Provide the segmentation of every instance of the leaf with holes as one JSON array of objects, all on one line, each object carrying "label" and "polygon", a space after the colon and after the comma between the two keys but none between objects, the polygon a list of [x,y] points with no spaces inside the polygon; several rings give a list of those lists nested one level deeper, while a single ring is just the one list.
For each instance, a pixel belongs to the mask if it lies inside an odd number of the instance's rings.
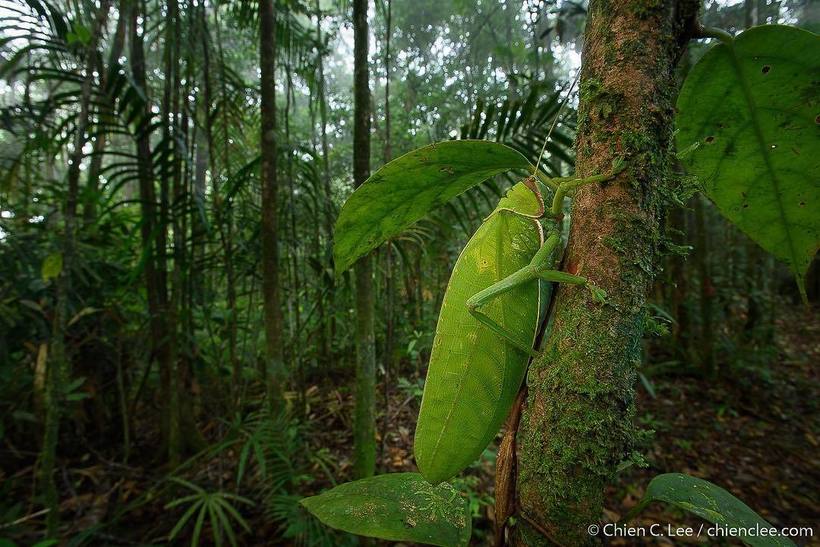
[{"label": "leaf with holes", "polygon": [[343,273],[359,258],[408,227],[432,210],[474,186],[497,174],[514,169],[526,169],[531,166],[522,154],[502,144],[484,141],[464,140],[438,143],[415,150],[388,163],[377,171],[351,195],[342,208],[335,229],[334,256],[337,275]]},{"label": "leaf with holes", "polygon": [[377,476],[343,484],[319,495],[303,499],[300,503],[311,513],[326,525],[346,532],[393,541],[417,542],[443,546],[460,546],[468,544],[471,534],[471,522],[467,503],[450,484],[433,486],[417,473],[396,473]]},{"label": "leaf with holes", "polygon": [[[756,547],[783,547],[794,546],[793,542],[783,537],[759,534],[759,530],[771,531],[774,527],[736,497],[717,485],[702,479],[678,473],[661,474],[650,481],[643,499],[628,515],[627,520],[641,511],[653,501],[663,501],[695,514],[721,527],[726,534],[730,529],[747,530],[747,535],[734,534],[747,544]],[[757,532],[757,535],[748,535],[748,531]]]},{"label": "leaf with holes", "polygon": [[726,217],[766,250],[791,266],[803,294],[805,273],[820,244],[820,137],[820,54],[820,37],[807,31],[779,25],[768,25],[749,29],[730,43],[721,43],[708,51],[687,77],[677,103],[678,150],[694,149],[682,159],[688,169],[699,177],[704,191]]}]

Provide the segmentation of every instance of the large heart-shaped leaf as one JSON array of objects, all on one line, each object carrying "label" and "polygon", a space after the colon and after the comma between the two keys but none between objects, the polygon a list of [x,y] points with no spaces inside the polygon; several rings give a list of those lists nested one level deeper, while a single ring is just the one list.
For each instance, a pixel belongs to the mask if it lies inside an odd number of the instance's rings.
[{"label": "large heart-shaped leaf", "polygon": [[770,25],[753,28],[710,49],[688,74],[677,103],[678,149],[682,151],[697,146],[682,159],[687,168],[700,178],[704,191],[725,216],[765,249],[788,264],[793,271],[803,293],[805,273],[820,244],[820,98],[820,37],[810,32],[786,26]]},{"label": "large heart-shaped leaf", "polygon": [[[753,547],[794,546],[793,542],[787,538],[767,533],[772,532],[780,533],[774,527],[737,498],[722,488],[708,481],[679,473],[670,473],[657,476],[649,484],[643,499],[632,511],[629,515],[635,515],[653,501],[663,501],[695,514],[721,527],[723,535],[734,528],[738,531],[734,535]],[[764,528],[767,534],[760,533]]]},{"label": "large heart-shaped leaf", "polygon": [[462,546],[468,544],[471,534],[471,523],[468,504],[451,485],[445,483],[437,486],[430,485],[419,473],[397,473],[377,476],[343,484],[319,495],[303,499],[300,503],[327,526],[351,533],[393,541],[408,541],[444,546]]},{"label": "large heart-shaped leaf", "polygon": [[526,158],[515,150],[499,143],[475,140],[444,141],[418,149],[389,162],[377,171],[348,198],[341,211],[335,227],[334,257],[337,274],[345,271],[359,258],[426,215],[432,210],[474,186],[495,175],[513,169],[527,169],[530,165]]}]

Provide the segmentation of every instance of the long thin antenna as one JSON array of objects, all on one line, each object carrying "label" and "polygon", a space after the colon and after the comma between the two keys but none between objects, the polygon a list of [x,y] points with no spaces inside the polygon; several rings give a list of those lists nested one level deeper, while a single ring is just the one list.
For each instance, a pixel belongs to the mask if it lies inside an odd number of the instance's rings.
[{"label": "long thin antenna", "polygon": [[577,84],[580,74],[580,67],[576,70],[576,74],[567,94],[560,106],[559,109],[554,118],[550,128],[545,138],[536,164],[534,168],[533,175],[536,175],[548,141],[566,104],[571,96],[575,86]]}]

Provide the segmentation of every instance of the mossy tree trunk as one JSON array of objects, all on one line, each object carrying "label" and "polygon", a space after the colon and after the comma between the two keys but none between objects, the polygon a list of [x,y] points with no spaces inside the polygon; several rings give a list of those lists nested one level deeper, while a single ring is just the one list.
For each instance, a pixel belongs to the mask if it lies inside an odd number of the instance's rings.
[{"label": "mossy tree trunk", "polygon": [[[376,446],[375,437],[375,356],[374,307],[372,275],[372,257],[368,255],[358,261],[354,266],[356,285],[356,350],[357,354],[354,429],[354,473],[357,479],[374,475]],[[370,89],[369,91],[367,0],[353,0],[354,53],[354,100],[353,167],[354,185],[358,188],[369,176],[370,146]]]},{"label": "mossy tree trunk", "polygon": [[672,157],[673,105],[676,89],[673,69],[691,34],[699,2],[692,0],[590,0],[581,78],[576,172],[581,177],[610,171],[614,159],[625,158],[628,168],[610,183],[582,188],[574,200],[571,231],[563,270],[589,278],[608,293],[607,305],[596,304],[584,287],[561,286],[556,297],[552,328],[545,341],[542,355],[531,364],[528,377],[528,394],[517,435],[519,513],[521,517],[516,541],[523,545],[548,543],[548,536],[566,546],[593,542],[586,529],[602,517],[603,491],[621,461],[629,458],[634,442],[634,388],[645,315],[645,296],[656,268],[665,197],[670,191]]}]

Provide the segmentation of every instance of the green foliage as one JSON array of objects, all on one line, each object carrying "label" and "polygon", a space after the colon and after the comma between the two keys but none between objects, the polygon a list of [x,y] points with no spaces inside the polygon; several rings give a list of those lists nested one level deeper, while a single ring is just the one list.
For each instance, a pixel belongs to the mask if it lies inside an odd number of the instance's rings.
[{"label": "green foliage", "polygon": [[468,544],[471,533],[471,522],[467,503],[450,484],[431,486],[421,475],[414,473],[398,473],[378,476],[344,484],[318,495],[301,500],[302,505],[329,527],[361,535],[395,541],[410,541],[445,546],[459,546]]},{"label": "green foliage", "polygon": [[709,51],[688,75],[677,102],[678,150],[686,150],[695,145],[684,157],[683,163],[700,178],[704,191],[725,216],[765,249],[788,264],[794,273],[805,299],[805,274],[820,244],[820,184],[816,175],[820,170],[820,140],[818,136],[818,84],[816,76],[820,69],[820,38],[812,33],[791,27],[768,25],[750,29],[734,40],[727,38]]},{"label": "green foliage", "polygon": [[[537,222],[520,214],[536,212],[539,206],[523,201],[526,192],[532,202],[535,194],[520,182],[501,200],[497,209],[481,226],[465,247],[454,267],[441,308],[414,440],[415,457],[421,473],[434,484],[450,479],[477,458],[496,435],[508,413],[525,374],[528,355],[502,338],[470,313],[466,302],[474,295],[528,265],[542,244],[541,229]],[[539,320],[539,282],[533,279],[496,298],[488,307],[487,313],[493,321],[521,337],[529,346],[533,343]]]},{"label": "green foliage", "polygon": [[91,39],[91,33],[88,28],[81,24],[75,23],[72,31],[68,33],[67,38],[68,44],[73,44],[78,42],[83,45],[88,45]]},{"label": "green foliage", "polygon": [[55,253],[48,255],[42,263],[41,274],[43,281],[48,281],[59,276],[63,267],[63,257],[61,253]]},{"label": "green foliage", "polygon": [[530,163],[520,153],[502,144],[480,141],[465,140],[438,143],[415,150],[390,162],[378,170],[348,198],[340,212],[335,231],[334,254],[337,275],[343,273],[360,257],[422,218],[435,208],[492,176],[513,169],[527,169]]},{"label": "green foliage", "polygon": [[[462,125],[460,135],[460,139],[491,139],[505,144],[518,150],[532,162],[536,162],[548,132],[552,129],[550,140],[546,143],[545,152],[539,167],[551,176],[561,176],[560,162],[570,165],[574,164],[573,135],[575,113],[565,108],[561,117],[562,94],[551,86],[536,82],[529,86],[529,92],[523,97],[516,99],[507,98],[499,102],[479,100],[473,110],[470,122]],[[555,117],[560,117],[554,125]]]},{"label": "green foliage", "polygon": [[408,398],[420,400],[423,395],[423,391],[424,381],[420,378],[414,382],[405,377],[400,377],[398,380],[397,385],[400,390],[405,393]]},{"label": "green foliage", "polygon": [[[646,506],[654,501],[665,501],[722,527],[752,530],[765,528],[770,529],[775,528],[737,498],[722,488],[708,481],[679,473],[669,473],[657,476],[649,483],[644,497],[628,516],[630,518],[643,510]],[[789,539],[781,537],[770,537],[762,535],[737,535],[741,540],[754,547],[778,546],[782,547],[795,545]]]},{"label": "green foliage", "polygon": [[179,478],[170,479],[195,493],[178,498],[166,505],[166,510],[181,506],[188,506],[185,511],[169,534],[169,541],[176,539],[189,522],[195,516],[191,542],[191,547],[199,545],[204,524],[207,518],[212,534],[212,539],[217,546],[222,546],[225,536],[233,547],[237,545],[235,526],[238,525],[246,531],[251,532],[248,524],[235,508],[234,503],[253,505],[252,501],[240,496],[220,491],[214,492],[208,492],[194,484]]},{"label": "green foliage", "polygon": [[[58,540],[50,539],[46,539],[32,544],[31,547],[51,547],[58,544],[59,542]],[[17,547],[17,544],[11,540],[3,538],[0,538],[0,547]]]}]

